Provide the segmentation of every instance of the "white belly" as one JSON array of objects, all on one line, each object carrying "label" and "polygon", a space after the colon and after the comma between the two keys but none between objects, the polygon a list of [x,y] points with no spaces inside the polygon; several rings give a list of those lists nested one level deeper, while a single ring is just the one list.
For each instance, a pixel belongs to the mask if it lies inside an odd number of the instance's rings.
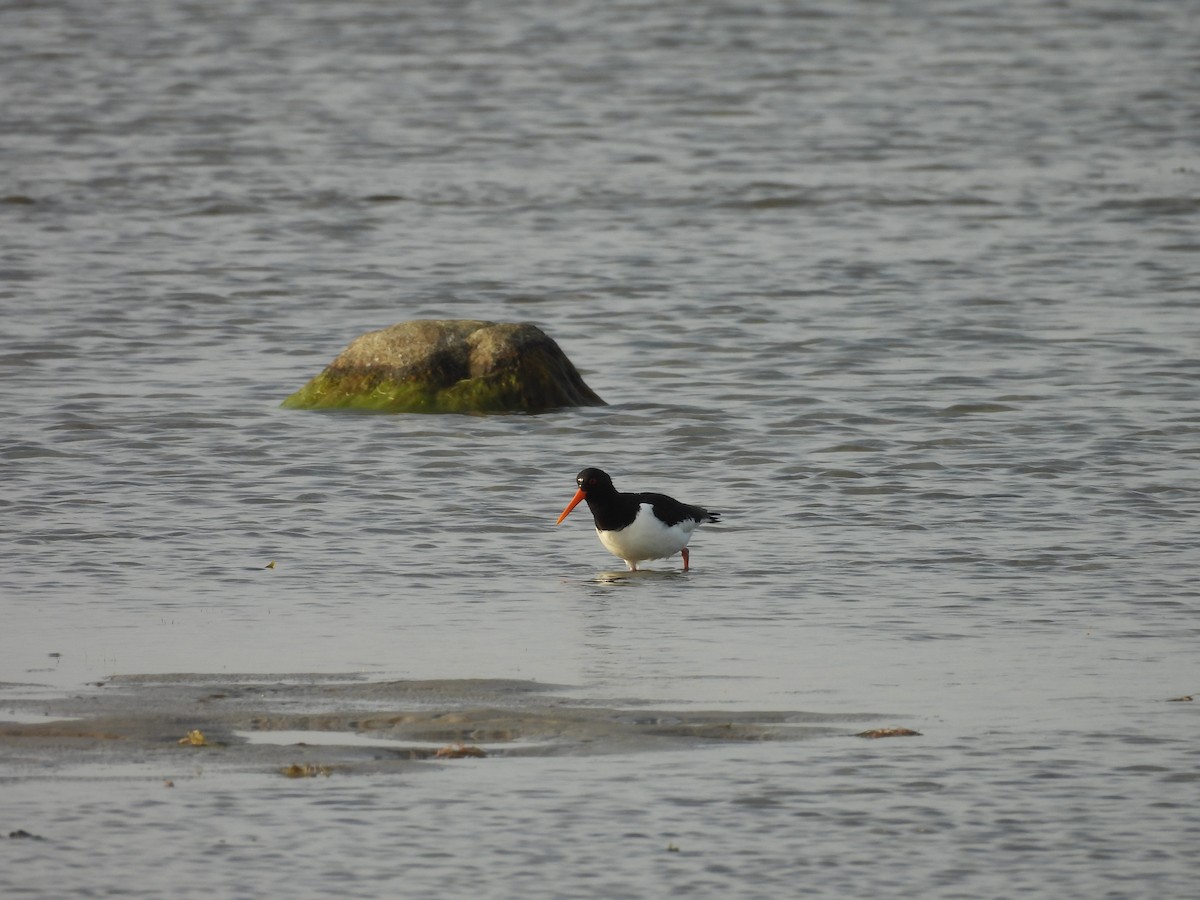
[{"label": "white belly", "polygon": [[642,503],[634,523],[618,531],[597,531],[599,539],[605,548],[614,555],[629,562],[668,557],[684,548],[698,524],[692,520],[685,520],[673,526],[667,526],[653,516],[651,504]]}]

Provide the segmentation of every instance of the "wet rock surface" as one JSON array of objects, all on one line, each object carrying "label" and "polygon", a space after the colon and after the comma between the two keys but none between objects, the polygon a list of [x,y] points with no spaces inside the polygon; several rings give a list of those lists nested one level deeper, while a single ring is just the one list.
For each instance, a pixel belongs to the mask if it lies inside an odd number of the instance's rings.
[{"label": "wet rock surface", "polygon": [[534,325],[470,320],[414,320],[359,336],[321,373],[283,402],[283,407],[307,409],[345,408],[398,413],[534,413],[562,407],[604,405],[604,401],[591,390],[555,341]]}]

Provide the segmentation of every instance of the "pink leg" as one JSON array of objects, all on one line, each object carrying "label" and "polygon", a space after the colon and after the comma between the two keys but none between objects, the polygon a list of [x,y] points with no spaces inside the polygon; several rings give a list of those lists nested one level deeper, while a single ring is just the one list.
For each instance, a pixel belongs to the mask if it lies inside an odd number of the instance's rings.
[{"label": "pink leg", "polygon": [[683,571],[688,571],[689,567],[689,552],[687,548],[683,548],[681,551],[683,560]]}]

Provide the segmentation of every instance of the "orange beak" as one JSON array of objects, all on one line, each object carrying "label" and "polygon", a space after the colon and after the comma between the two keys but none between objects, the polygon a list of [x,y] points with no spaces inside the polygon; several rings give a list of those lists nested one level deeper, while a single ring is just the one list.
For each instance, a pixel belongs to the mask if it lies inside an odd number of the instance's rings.
[{"label": "orange beak", "polygon": [[585,499],[586,495],[584,490],[580,487],[570,502],[560,515],[555,524],[560,524],[577,505]]}]

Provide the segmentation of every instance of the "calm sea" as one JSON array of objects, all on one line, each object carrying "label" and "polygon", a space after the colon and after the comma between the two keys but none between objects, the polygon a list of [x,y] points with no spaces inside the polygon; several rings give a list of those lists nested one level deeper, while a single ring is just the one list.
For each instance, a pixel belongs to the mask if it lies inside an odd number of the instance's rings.
[{"label": "calm sea", "polygon": [[[1168,701],[1200,690],[1200,9],[1195,2],[716,2],[228,2],[11,0],[0,7],[0,698],[88,690],[109,675],[169,673],[356,673],[367,679],[511,678],[553,682],[582,701],[667,708],[869,713],[923,737],[700,745],[686,751],[463,761],[400,778],[343,776],[292,783],[265,772],[169,771],[135,763],[85,775],[49,758],[0,769],[0,832],[25,829],[44,841],[0,840],[0,892],[6,896],[291,897],[1192,897],[1200,870],[1200,703]],[[420,317],[534,321],[558,341],[609,406],[533,417],[395,417],[284,412],[277,405],[364,331]],[[605,467],[623,489],[660,490],[725,513],[693,538],[691,573],[618,579],[583,510],[554,529],[581,467]]]}]

